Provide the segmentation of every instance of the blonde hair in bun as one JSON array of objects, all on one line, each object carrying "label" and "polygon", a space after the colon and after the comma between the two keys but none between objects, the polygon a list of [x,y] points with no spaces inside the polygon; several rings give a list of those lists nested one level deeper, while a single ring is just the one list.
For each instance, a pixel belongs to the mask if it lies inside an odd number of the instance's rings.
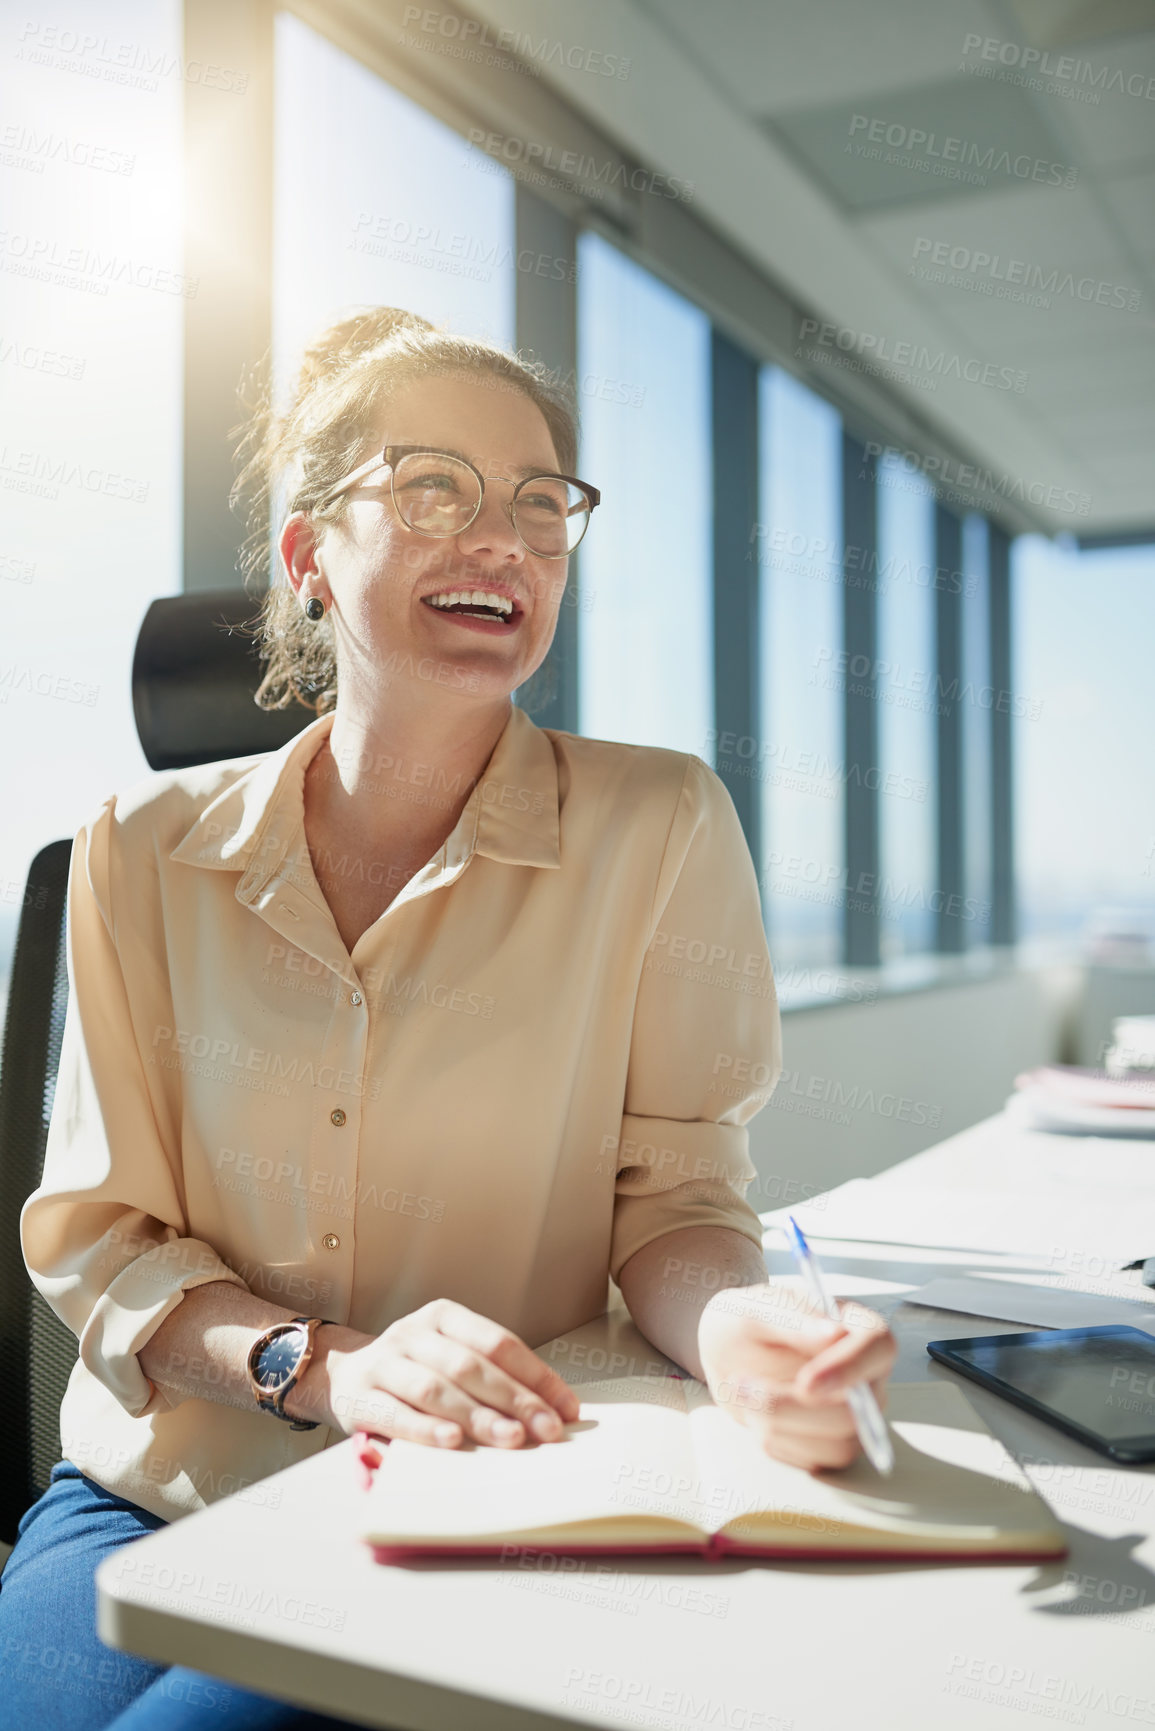
[{"label": "blonde hair in bun", "polygon": [[351,365],[392,337],[395,332],[406,329],[434,332],[437,328],[419,315],[402,309],[384,307],[361,311],[339,321],[317,335],[303,353],[293,395],[296,402],[308,395],[313,386],[339,369]]},{"label": "blonde hair in bun", "polygon": [[[338,521],[348,506],[344,495],[322,509],[319,500],[369,455],[391,395],[414,379],[457,374],[522,393],[538,407],[547,423],[562,472],[575,473],[577,458],[577,412],[572,396],[543,366],[482,340],[454,334],[403,308],[374,307],[359,310],[321,331],[305,348],[287,404],[278,412],[273,405],[267,362],[243,392],[249,411],[235,455],[241,466],[230,500],[235,509],[248,499],[249,534],[240,559],[247,589],[261,596],[261,611],[251,627],[267,669],[254,696],[259,708],[281,709],[296,701],[320,715],[336,707],[337,669],[331,622],[309,622],[288,583],[269,583],[270,521],[274,502],[284,518],[302,510],[322,522]],[[551,683],[549,660],[540,671]]]}]

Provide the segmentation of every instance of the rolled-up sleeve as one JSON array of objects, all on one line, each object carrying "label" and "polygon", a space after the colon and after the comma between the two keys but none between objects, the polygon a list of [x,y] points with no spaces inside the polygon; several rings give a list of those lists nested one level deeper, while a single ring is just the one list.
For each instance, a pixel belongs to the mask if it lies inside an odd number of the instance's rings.
[{"label": "rolled-up sleeve", "polygon": [[23,1205],[20,1224],[22,1251],[31,1280],[57,1316],[77,1335],[80,1359],[132,1417],[165,1411],[173,1405],[146,1377],[136,1356],[188,1289],[222,1279],[247,1286],[209,1244],[188,1235],[184,1212],[178,1125],[161,1121],[135,1028],[164,1020],[161,1003],[149,1004],[165,982],[164,956],[155,957],[148,977],[134,982],[132,997],[113,935],[111,854],[115,798],[73,840],[67,899],[67,956],[69,995],[41,1183]]},{"label": "rolled-up sleeve", "polygon": [[756,1173],[749,1156],[748,1123],[765,1104],[781,1072],[780,1020],[755,870],[735,806],[720,778],[698,757],[690,755],[667,843],[655,896],[652,932],[638,987],[617,1163],[610,1269],[614,1281],[632,1254],[662,1234],[697,1225],[737,1229],[761,1248],[762,1228],[744,1193]]}]

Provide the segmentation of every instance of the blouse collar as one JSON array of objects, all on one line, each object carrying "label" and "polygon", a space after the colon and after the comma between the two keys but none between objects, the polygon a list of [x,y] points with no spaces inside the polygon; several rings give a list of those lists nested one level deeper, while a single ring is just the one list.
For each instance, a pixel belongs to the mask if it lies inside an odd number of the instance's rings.
[{"label": "blouse collar", "polygon": [[[247,873],[237,892],[255,896],[280,865],[294,837],[304,834],[304,771],[332,729],[335,711],[317,717],[276,751],[260,755],[208,804],[169,856],[172,860],[213,869],[238,870]],[[507,863],[549,867],[560,867],[558,784],[557,762],[550,737],[514,704],[487,766],[443,848],[445,866],[461,865],[474,851]]]}]

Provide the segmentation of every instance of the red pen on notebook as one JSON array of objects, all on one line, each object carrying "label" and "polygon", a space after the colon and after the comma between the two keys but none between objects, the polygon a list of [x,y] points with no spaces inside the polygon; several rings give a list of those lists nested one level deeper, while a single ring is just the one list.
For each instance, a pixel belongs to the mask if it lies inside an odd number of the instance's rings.
[{"label": "red pen on notebook", "polygon": [[355,1456],[359,1470],[358,1476],[360,1488],[367,1491],[372,1485],[374,1471],[380,1466],[382,1458],[382,1439],[376,1438],[366,1431],[359,1430],[354,1434],[355,1448]]}]

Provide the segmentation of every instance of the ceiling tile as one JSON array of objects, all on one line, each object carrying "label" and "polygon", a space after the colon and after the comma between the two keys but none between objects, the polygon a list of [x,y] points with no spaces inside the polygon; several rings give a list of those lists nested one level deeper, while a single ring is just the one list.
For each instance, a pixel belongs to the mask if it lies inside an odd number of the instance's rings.
[{"label": "ceiling tile", "polygon": [[[1087,186],[1065,189],[1018,185],[976,195],[966,201],[862,215],[857,225],[879,251],[907,273],[912,262],[942,268],[943,250],[960,249],[956,269],[973,273],[978,255],[987,254],[1003,268],[1012,257],[1034,271],[1102,272],[1118,275],[1125,270],[1126,257],[1096,195]],[[978,260],[978,274],[991,271]]]},{"label": "ceiling tile", "polygon": [[951,324],[977,352],[1016,364],[1034,378],[1057,364],[1071,344],[1097,345],[1102,340],[1151,346],[1153,332],[1141,309],[1135,313],[1079,301],[1066,294],[1054,294],[1049,309],[1029,308],[994,300],[955,301],[946,311]]},{"label": "ceiling tile", "polygon": [[1050,368],[1032,370],[1029,394],[1023,401],[1029,411],[1044,405],[1051,407],[1066,403],[1074,409],[1128,404],[1139,407],[1155,395],[1155,345],[1140,346],[1132,339],[1115,339],[1066,348],[1054,354]]},{"label": "ceiling tile", "polygon": [[985,0],[890,0],[884,5],[864,5],[861,0],[821,0],[821,4],[806,4],[801,0],[712,0],[708,7],[699,0],[634,0],[640,10],[678,36],[690,54],[746,113],[761,115],[880,93],[933,81],[956,67],[967,35],[987,37],[995,33],[997,13]]},{"label": "ceiling tile", "polygon": [[1060,49],[1093,43],[1117,34],[1155,28],[1155,0],[1008,0],[1009,7],[1027,41],[1045,47]]},{"label": "ceiling tile", "polygon": [[1048,64],[1058,67],[1064,57],[1070,69],[1063,78],[1043,76],[1035,101],[1047,118],[1069,142],[1076,161],[1088,171],[1155,160],[1155,36],[1118,40],[1098,50],[1049,51]]},{"label": "ceiling tile", "polygon": [[1078,165],[1060,154],[1055,140],[1031,103],[1013,86],[957,74],[928,84],[776,115],[762,123],[771,136],[781,139],[849,212],[972,197],[980,192],[1028,187],[1066,188],[1066,182],[1078,180]]}]

